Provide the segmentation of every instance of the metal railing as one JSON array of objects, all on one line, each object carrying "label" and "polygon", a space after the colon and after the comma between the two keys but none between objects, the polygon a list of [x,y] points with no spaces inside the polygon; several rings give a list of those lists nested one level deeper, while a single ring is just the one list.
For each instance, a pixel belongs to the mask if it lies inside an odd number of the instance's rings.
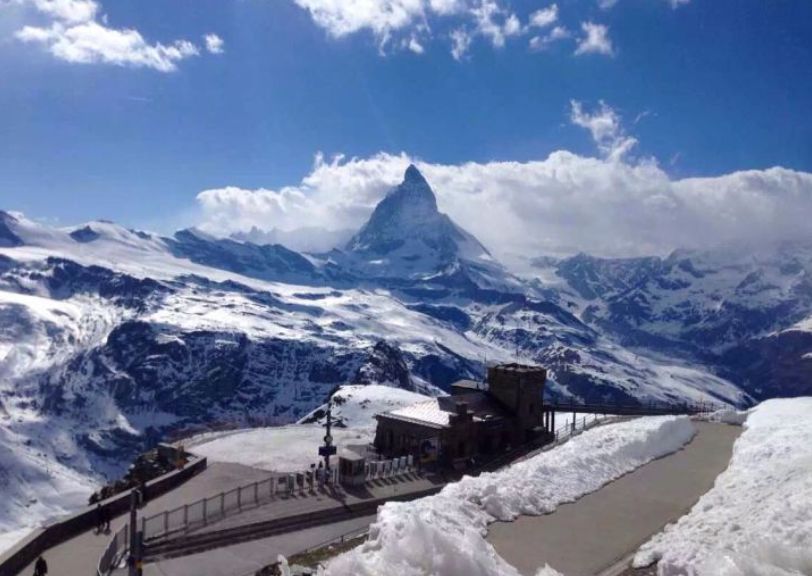
[{"label": "metal railing", "polygon": [[146,517],[141,517],[141,530],[145,542],[189,531],[222,519],[250,507],[254,507],[273,500],[278,497],[283,497],[336,485],[338,481],[337,469],[331,470],[330,474],[325,474],[322,469],[308,472],[274,476],[213,495],[209,497]]},{"label": "metal railing", "polygon": [[[338,469],[332,469],[328,475],[321,469],[309,472],[274,476],[221,493],[141,519],[141,530],[145,542],[189,531],[219,520],[239,512],[248,507],[255,507],[281,496],[291,496],[295,494],[337,485],[339,481]],[[390,478],[414,471],[414,457],[410,455],[392,459],[369,462],[365,464],[364,481],[371,481]]]},{"label": "metal railing", "polygon": [[106,576],[112,572],[119,564],[129,549],[129,525],[125,525],[114,534],[101,556],[97,566],[97,576]]},{"label": "metal railing", "polygon": [[722,404],[709,401],[693,402],[670,402],[655,401],[635,403],[587,402],[565,402],[553,402],[545,405],[550,409],[556,412],[592,413],[608,415],[626,415],[635,416],[658,415],[692,415],[715,411],[724,407]]}]

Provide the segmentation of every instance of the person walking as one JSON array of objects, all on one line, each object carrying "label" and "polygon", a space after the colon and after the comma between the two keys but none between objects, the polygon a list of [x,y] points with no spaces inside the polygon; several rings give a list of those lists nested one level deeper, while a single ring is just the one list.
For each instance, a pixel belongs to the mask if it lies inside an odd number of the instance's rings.
[{"label": "person walking", "polygon": [[110,519],[109,512],[99,504],[97,504],[96,511],[96,525],[97,523],[96,532],[97,534],[108,533],[110,529]]},{"label": "person walking", "polygon": [[35,563],[34,572],[33,576],[46,576],[48,572],[48,568],[47,563],[43,557],[40,555]]},{"label": "person walking", "polygon": [[102,512],[103,533],[108,534],[110,531],[110,511],[106,508],[102,508],[101,512]]},{"label": "person walking", "polygon": [[104,519],[103,510],[100,503],[97,503],[95,512],[96,528],[96,533],[101,534],[103,529]]}]

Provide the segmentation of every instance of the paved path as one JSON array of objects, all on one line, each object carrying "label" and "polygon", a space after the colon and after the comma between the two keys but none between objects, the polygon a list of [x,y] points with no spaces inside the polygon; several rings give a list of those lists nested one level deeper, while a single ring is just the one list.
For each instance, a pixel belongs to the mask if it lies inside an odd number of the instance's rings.
[{"label": "paved path", "polygon": [[329,492],[307,492],[303,494],[296,492],[293,497],[280,497],[253,508],[247,508],[239,514],[231,515],[193,531],[194,534],[217,531],[288,516],[341,507],[378,499],[392,499],[409,494],[436,489],[445,483],[444,479],[434,476],[422,476],[410,473],[393,478],[375,480],[357,488],[342,488]]},{"label": "paved path", "polygon": [[290,556],[353,531],[365,528],[375,520],[377,516],[373,515],[316,527],[225,547],[196,554],[145,564],[143,576],[252,576],[258,570],[276,561],[279,554]]},{"label": "paved path", "polygon": [[491,524],[487,538],[503,558],[515,566],[522,574],[531,576],[546,563],[567,576],[594,576],[628,556],[652,535],[687,512],[700,497],[713,486],[716,476],[726,468],[730,458],[733,443],[741,432],[741,427],[697,422],[698,435],[680,451],[649,463],[573,503],[560,506],[551,514],[535,517],[523,516],[512,522]]},{"label": "paved path", "polygon": [[[152,514],[198,500],[203,497],[269,477],[270,473],[241,465],[215,462],[177,488],[149,502],[139,513]],[[98,535],[92,529],[43,553],[49,565],[50,572],[56,576],[90,576],[95,573],[98,561],[113,534],[128,521],[126,513],[114,519],[111,523],[111,533]],[[19,574],[27,576],[33,573],[33,563],[22,570]]]},{"label": "paved path", "polygon": [[[278,498],[258,507],[254,507],[209,525],[202,531],[217,530],[251,523],[337,507],[382,498],[394,498],[406,494],[434,489],[445,483],[442,478],[426,477],[410,474],[391,479],[377,480],[357,489],[341,490],[331,494],[311,493],[290,498]],[[202,574],[219,574],[216,569],[225,569],[240,557],[245,561],[234,565],[250,567],[237,573],[249,572],[251,567],[261,562],[263,566],[275,560],[279,553],[291,554],[316,545],[370,523],[375,517],[371,516],[332,524],[223,548],[162,563],[158,570],[171,570],[174,575],[187,557],[192,559],[192,566],[209,566],[205,572],[190,572]],[[139,517],[153,514],[197,501],[202,498],[270,477],[273,473],[237,464],[213,462],[204,470],[174,490],[151,501],[139,513]],[[111,521],[111,533],[98,535],[92,529],[45,552],[45,557],[55,576],[88,576],[95,574],[97,563],[112,535],[127,522],[127,515],[122,515]],[[18,574],[25,576],[34,572],[32,564]]]}]

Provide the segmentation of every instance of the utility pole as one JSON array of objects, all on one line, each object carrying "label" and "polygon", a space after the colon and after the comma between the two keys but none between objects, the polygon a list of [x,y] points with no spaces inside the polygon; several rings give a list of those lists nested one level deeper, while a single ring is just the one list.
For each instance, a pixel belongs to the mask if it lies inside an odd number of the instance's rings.
[{"label": "utility pole", "polygon": [[141,498],[139,489],[133,489],[130,494],[130,528],[129,533],[130,539],[129,548],[128,571],[128,576],[141,576],[142,572],[142,552],[141,548],[142,538],[142,534],[138,531],[137,510]]},{"label": "utility pole", "polygon": [[328,400],[326,419],[326,433],[324,437],[324,445],[319,448],[319,455],[324,457],[325,471],[326,475],[330,473],[330,456],[335,455],[337,451],[335,446],[333,444],[333,439],[331,434],[332,418],[332,399]]}]

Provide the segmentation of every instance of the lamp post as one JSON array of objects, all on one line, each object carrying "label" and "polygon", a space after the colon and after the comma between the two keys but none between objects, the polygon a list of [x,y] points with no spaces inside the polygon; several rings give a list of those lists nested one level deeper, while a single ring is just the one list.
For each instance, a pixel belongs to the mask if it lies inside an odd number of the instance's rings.
[{"label": "lamp post", "polygon": [[137,514],[137,510],[141,495],[139,489],[132,489],[130,496],[130,516],[129,521],[130,527],[129,532],[130,542],[129,546],[128,573],[129,576],[141,576],[142,572],[142,542],[143,534],[138,531]]},{"label": "lamp post", "polygon": [[326,475],[330,473],[330,456],[335,455],[337,451],[335,446],[333,444],[333,439],[331,434],[332,418],[332,400],[328,400],[326,419],[326,433],[324,437],[324,444],[319,449],[319,455],[324,458],[325,471]]}]

